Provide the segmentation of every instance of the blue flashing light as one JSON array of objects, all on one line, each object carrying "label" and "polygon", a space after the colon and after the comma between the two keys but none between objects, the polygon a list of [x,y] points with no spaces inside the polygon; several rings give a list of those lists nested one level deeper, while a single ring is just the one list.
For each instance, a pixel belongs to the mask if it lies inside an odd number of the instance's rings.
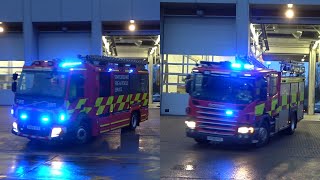
[{"label": "blue flashing light", "polygon": [[232,63],[231,67],[233,68],[240,69],[241,68],[241,64],[237,63]]},{"label": "blue flashing light", "polygon": [[228,110],[224,113],[227,113],[225,114],[229,116],[233,115],[233,111],[232,110]]},{"label": "blue flashing light", "polygon": [[82,62],[65,62],[61,64],[62,69],[63,68],[70,67],[78,66],[82,64]]},{"label": "blue flashing light", "polygon": [[244,67],[246,69],[253,69],[254,67],[254,65],[249,64],[245,64]]},{"label": "blue flashing light", "polygon": [[129,73],[131,73],[135,70],[131,69],[130,68]]},{"label": "blue flashing light", "polygon": [[66,115],[63,113],[62,112],[59,116],[59,120],[61,121],[65,121],[66,119]]},{"label": "blue flashing light", "polygon": [[41,119],[43,122],[48,122],[49,121],[49,117],[47,116],[42,116]]},{"label": "blue flashing light", "polygon": [[27,114],[24,113],[20,115],[20,119],[25,120],[28,118]]},{"label": "blue flashing light", "polygon": [[114,69],[110,68],[109,67],[108,72],[112,72],[113,70]]}]

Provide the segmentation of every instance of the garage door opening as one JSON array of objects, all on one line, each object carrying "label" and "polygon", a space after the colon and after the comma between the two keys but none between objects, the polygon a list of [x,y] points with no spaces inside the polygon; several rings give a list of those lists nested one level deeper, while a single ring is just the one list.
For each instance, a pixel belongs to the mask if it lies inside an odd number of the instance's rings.
[{"label": "garage door opening", "polygon": [[264,62],[265,66],[280,71],[280,66],[279,62],[293,62],[298,63],[305,67],[305,93],[304,110],[310,114],[316,113],[320,113],[320,86],[319,82],[320,74],[320,61],[319,56],[320,48],[319,44],[320,40],[320,26],[318,22],[320,18],[316,11],[319,6],[301,6],[289,4],[287,5],[280,5],[276,7],[269,5],[250,5],[250,21],[251,19],[250,30],[251,34],[250,39],[250,53],[258,59]]},{"label": "garage door opening", "polygon": [[155,106],[158,106],[160,99],[160,57],[159,53],[160,41],[160,31],[159,22],[144,22],[142,23],[136,22],[136,28],[134,31],[130,31],[128,28],[129,23],[121,22],[109,22],[104,24],[105,33],[102,38],[103,42],[103,55],[110,56],[118,58],[131,59],[137,59],[143,61],[148,61],[148,65],[146,65],[149,72],[149,94],[153,94],[149,98],[149,103]]}]

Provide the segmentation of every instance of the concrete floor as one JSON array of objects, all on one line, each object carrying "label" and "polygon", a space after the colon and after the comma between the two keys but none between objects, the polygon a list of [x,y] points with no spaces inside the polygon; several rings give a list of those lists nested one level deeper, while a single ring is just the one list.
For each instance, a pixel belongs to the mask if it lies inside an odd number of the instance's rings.
[{"label": "concrete floor", "polygon": [[160,132],[159,109],[150,109],[150,113],[149,120],[143,123],[136,129],[135,133],[129,133],[121,134],[120,130],[115,131],[98,138],[90,144],[84,146],[66,145],[41,145],[29,142],[29,140],[24,138],[15,136],[10,133],[12,120],[9,108],[0,107],[0,179],[73,179],[77,180],[84,179],[148,179],[159,179],[160,173],[160,138],[159,140]]},{"label": "concrete floor", "polygon": [[231,179],[241,180],[246,179],[268,179],[272,180],[279,179],[320,179],[320,121],[302,121],[298,124],[298,128],[294,135],[290,136],[282,135],[278,135],[272,138],[271,142],[265,147],[258,149],[247,146],[233,145],[197,145],[194,140],[185,136],[185,127],[184,123],[185,117],[161,116],[161,153],[160,157],[161,161],[161,179],[216,179],[220,180]]}]

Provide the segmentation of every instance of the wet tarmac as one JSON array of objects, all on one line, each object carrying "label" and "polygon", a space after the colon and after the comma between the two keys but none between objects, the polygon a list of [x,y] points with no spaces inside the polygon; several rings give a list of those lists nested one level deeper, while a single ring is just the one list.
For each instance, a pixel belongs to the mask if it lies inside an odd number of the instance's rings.
[{"label": "wet tarmac", "polygon": [[257,149],[249,146],[231,145],[198,145],[193,139],[185,137],[185,127],[184,123],[185,117],[165,116],[161,116],[161,173],[161,179],[199,179],[222,180],[267,179],[273,180],[284,179],[295,179],[299,180],[310,179],[320,179],[320,122],[310,121],[302,121],[298,124],[298,128],[294,135],[290,136],[282,135],[278,135],[272,138],[271,142],[265,147]]},{"label": "wet tarmac", "polygon": [[11,129],[12,119],[10,116],[10,108],[0,107],[0,179],[64,179],[71,179],[75,180],[88,179],[144,179],[159,179],[160,173],[160,132],[159,109],[150,109],[150,115],[148,121],[141,123],[141,126],[137,128],[135,132],[131,132],[123,133],[119,130],[114,131],[97,138],[91,144],[80,146],[68,144],[58,145],[39,144],[31,142],[27,139],[15,136],[10,133]]}]

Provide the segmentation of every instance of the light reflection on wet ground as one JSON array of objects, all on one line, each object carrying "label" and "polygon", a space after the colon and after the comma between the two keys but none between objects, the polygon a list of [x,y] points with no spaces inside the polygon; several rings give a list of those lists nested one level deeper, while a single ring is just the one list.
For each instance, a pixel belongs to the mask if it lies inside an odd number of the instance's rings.
[{"label": "light reflection on wet ground", "polygon": [[238,180],[249,179],[320,179],[320,122],[304,121],[300,122],[296,133],[291,136],[281,135],[275,136],[267,146],[259,149],[256,149],[249,146],[233,145],[205,145],[203,146],[196,144],[194,140],[185,136],[185,130],[184,121],[185,117],[174,117],[162,116],[161,121],[161,179],[227,179],[234,179]]},{"label": "light reflection on wet ground", "polygon": [[87,145],[79,146],[70,144],[58,145],[51,145],[40,143],[41,144],[30,142],[29,140],[11,135],[10,131],[12,119],[4,114],[9,113],[9,109],[0,108],[0,179],[94,179],[159,179],[160,165],[160,149],[159,128],[160,124],[159,117],[159,111],[155,109],[150,110],[150,120],[145,122],[134,132],[121,133],[120,130],[112,132],[98,138],[93,142]]}]

